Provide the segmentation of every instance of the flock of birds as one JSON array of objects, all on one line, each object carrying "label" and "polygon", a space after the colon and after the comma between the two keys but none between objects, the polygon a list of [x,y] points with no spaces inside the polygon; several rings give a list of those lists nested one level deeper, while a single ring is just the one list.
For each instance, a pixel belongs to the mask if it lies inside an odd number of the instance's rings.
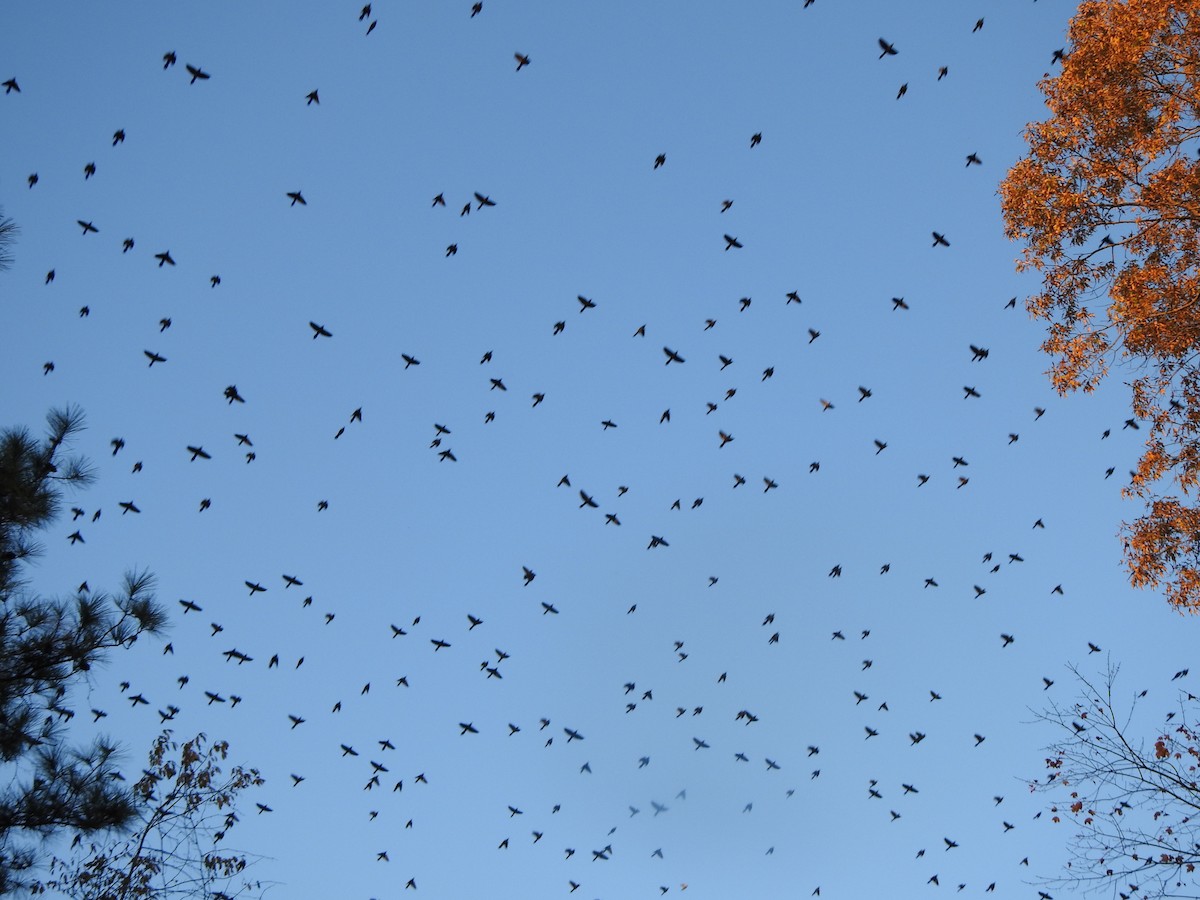
[{"label": "flock of birds", "polygon": [[[884,757],[873,758],[878,766],[890,754],[925,751],[924,741],[950,743],[965,752],[987,752],[989,715],[966,705],[945,718],[937,712],[944,696],[952,699],[958,684],[937,684],[912,693],[891,680],[884,665],[876,669],[876,659],[890,655],[878,649],[881,629],[872,621],[853,628],[844,625],[821,632],[820,641],[838,657],[822,677],[828,691],[845,694],[841,701],[860,718],[853,740],[865,749],[848,750],[849,735],[839,732],[796,747],[757,737],[781,711],[784,698],[758,695],[741,675],[751,668],[742,661],[718,664],[711,640],[697,642],[686,636],[660,642],[661,620],[651,629],[657,649],[649,660],[630,647],[598,648],[589,669],[627,673],[588,688],[603,698],[599,711],[581,707],[570,712],[534,712],[529,703],[519,703],[519,715],[504,705],[507,684],[529,685],[532,674],[522,660],[550,654],[543,642],[554,639],[528,635],[527,612],[480,598],[479,605],[402,616],[394,607],[352,610],[308,593],[315,579],[300,569],[287,572],[222,573],[221,580],[247,593],[236,602],[193,595],[177,598],[174,631],[155,665],[188,669],[171,680],[133,675],[120,681],[117,697],[140,722],[169,729],[200,722],[205,731],[224,736],[226,722],[212,718],[214,711],[246,705],[254,710],[257,730],[277,740],[280,734],[320,731],[315,768],[296,768],[285,750],[280,759],[250,760],[269,774],[266,796],[254,801],[258,815],[294,816],[297,794],[319,781],[354,780],[363,799],[375,842],[364,857],[403,871],[387,877],[391,892],[410,890],[448,896],[439,884],[439,873],[405,848],[406,832],[420,832],[425,820],[410,804],[414,793],[438,792],[445,803],[466,801],[468,792],[451,784],[451,774],[433,752],[422,751],[419,733],[422,728],[451,732],[461,741],[487,742],[486,759],[499,752],[512,754],[505,759],[532,759],[535,749],[544,751],[551,763],[534,759],[532,773],[509,780],[497,766],[496,775],[512,802],[470,810],[469,817],[484,822],[495,838],[488,847],[470,846],[463,851],[470,863],[486,870],[485,854],[519,853],[519,846],[536,847],[539,857],[522,856],[524,863],[547,867],[551,856],[559,857],[555,876],[565,894],[607,889],[609,896],[663,895],[686,891],[706,896],[702,884],[669,864],[679,850],[658,824],[687,814],[689,799],[705,792],[705,780],[742,779],[742,770],[754,775],[739,782],[748,797],[736,813],[748,817],[766,805],[807,804],[806,793],[816,790],[824,771],[845,770],[845,755],[852,752],[854,762],[864,762],[861,754],[891,739]],[[632,545],[663,555],[717,526],[684,518],[701,516],[706,501],[711,510],[716,491],[742,499],[753,488],[762,504],[785,495],[794,482],[778,472],[751,472],[742,458],[722,481],[703,480],[695,496],[663,496],[656,513],[623,506],[625,495],[636,495],[635,476],[620,484],[598,488],[570,472],[542,473],[545,497],[564,533],[577,529],[578,519],[559,518],[558,510],[592,518],[588,524],[616,534],[639,528]],[[424,437],[436,466],[469,468],[483,455],[500,418],[516,415],[506,398],[519,382],[498,368],[521,354],[481,347],[471,351],[479,383],[470,403],[451,407]],[[629,430],[635,415],[642,418],[634,428],[668,431],[686,419],[690,428],[699,420],[711,433],[712,449],[722,460],[747,442],[724,415],[754,389],[765,391],[790,360],[764,360],[753,367],[751,389],[726,388],[697,403],[682,379],[670,383],[680,400],[648,417],[621,397],[611,398],[614,411],[589,423],[598,435],[614,436]],[[362,659],[327,660],[318,683],[309,682],[303,691],[264,686],[263,677],[274,670],[302,678],[306,661],[326,654],[323,646],[293,653],[270,645],[273,637],[290,647],[313,638],[311,623],[277,620],[287,637],[264,630],[261,612],[246,613],[246,605],[272,602],[281,593],[305,615],[316,605],[321,644],[346,618],[369,622],[370,640],[413,668],[386,676]],[[215,386],[208,393],[228,424],[228,437],[200,440],[191,434],[171,436],[178,459],[198,469],[217,466],[235,454],[242,468],[271,466],[257,455],[280,457],[278,441],[260,438],[255,418],[261,408],[256,392],[228,383],[218,396]],[[1019,883],[1030,856],[1013,850],[1007,875],[978,881],[958,880],[954,860],[963,838],[951,828],[939,830],[922,821],[920,832],[909,836],[911,858],[921,867],[917,883],[987,893],[1009,891],[1008,896],[1036,895],[1051,900],[1050,892]],[[626,343],[612,352],[641,360],[653,360],[657,369],[683,378],[696,369],[709,366],[719,374],[744,369],[730,348],[706,355],[673,337],[650,339],[661,331],[649,322],[631,321],[620,338]],[[890,823],[920,818],[919,803],[930,791],[917,776],[903,776],[894,782],[864,774],[861,794],[868,814]],[[539,622],[567,620],[573,614],[560,570],[550,584],[538,574],[542,559],[512,559],[510,588],[521,596],[534,596],[533,614]],[[745,638],[746,654],[787,653],[795,633],[784,630],[787,613],[756,608],[735,613],[740,624],[729,626]],[[444,218],[503,215],[508,198],[478,190],[454,200],[435,187],[421,214]],[[956,491],[970,492],[974,466],[966,450],[953,450],[928,468],[911,472],[911,490],[929,492],[944,481]],[[169,314],[152,323],[159,343],[133,349],[156,377],[193,351]],[[959,587],[964,597],[977,601],[994,591],[992,579],[1025,563],[1024,548],[983,551],[974,583]],[[110,457],[131,469],[120,485],[134,492],[143,471],[169,465],[161,450],[138,446],[136,438],[113,437]],[[153,244],[143,264],[151,268],[176,270],[216,291],[223,284],[219,272],[198,271],[188,248]],[[537,774],[550,766],[584,780],[603,774],[616,779],[590,795],[588,786],[573,789],[572,799],[543,804]],[[113,240],[113,253],[137,255],[151,239],[119,233],[114,237],[103,215],[75,220],[84,241]],[[63,543],[83,547],[109,524],[102,520],[103,507],[91,510],[72,504]],[[878,403],[879,384],[860,384],[846,390],[846,397],[819,398],[820,415],[831,418]],[[372,409],[366,402],[343,414],[324,436],[341,448],[372,428]],[[295,333],[322,347],[348,340],[331,311],[328,317],[297,316]],[[219,68],[182,60],[173,49],[161,55],[162,69],[169,73],[182,61],[190,89],[204,90],[224,76]],[[395,698],[375,708],[373,723],[378,734],[368,739],[362,729],[351,729],[358,737],[343,734],[342,713],[362,712],[372,696],[379,697],[382,677]],[[596,732],[644,719],[649,723],[627,733],[618,752],[625,761],[617,766],[607,745],[597,757],[589,754]],[[436,715],[422,724],[405,720],[396,707],[423,689],[441,696]],[[1024,807],[1009,813],[1003,789],[989,795],[996,833],[1006,835],[1024,826]],[[935,573],[894,573],[891,559],[878,559],[876,578],[910,578],[924,596],[946,590]],[[665,768],[682,773],[670,790],[655,782],[659,794],[635,796],[631,782],[643,770],[658,772]],[[302,216],[319,212],[319,202],[294,183],[278,187],[278,202]],[[138,495],[114,503],[110,516],[149,517],[165,500]],[[629,595],[612,614],[635,624],[650,604],[662,609],[663,600]],[[605,299],[579,294],[567,305],[589,322],[604,314]],[[795,854],[796,836],[781,833],[776,840],[755,848],[760,858]],[[305,499],[308,511],[326,521],[337,514],[338,496],[321,494]],[[186,498],[190,510],[210,520],[226,498],[209,493]],[[989,651],[1017,654],[1022,637],[1008,628],[995,631]],[[576,329],[569,314],[549,321],[539,339],[566,340]],[[730,228],[712,248],[733,257],[753,243]],[[24,75],[24,89],[15,76],[2,83],[8,103],[37,101]],[[419,376],[427,351],[415,347],[399,354],[397,370]],[[991,350],[970,342],[959,349],[964,363],[986,371]],[[295,89],[295,104],[319,115],[323,97],[307,83]],[[1013,424],[1005,440],[1010,447],[1045,414],[1045,406],[1030,407],[1026,425]],[[795,461],[795,471],[814,478],[836,466],[828,458]],[[526,384],[529,411],[557,400],[544,385]],[[717,332],[719,315],[698,317],[695,334],[682,340],[698,342]],[[365,36],[377,41],[378,19],[369,3],[356,15]],[[800,289],[781,290],[773,302],[783,309],[805,308]],[[80,719],[96,724],[116,715],[109,705],[96,701]],[[963,402],[982,403],[987,386],[981,380],[961,385]],[[878,38],[880,66],[904,52],[900,43]],[[850,564],[834,558],[819,565],[827,579],[841,579]],[[822,329],[806,325],[796,344],[797,353],[822,339]],[[666,152],[645,159],[646,177],[656,178],[667,165]],[[730,316],[749,318],[753,300],[747,295],[730,304]],[[863,453],[882,458],[892,442],[881,433]],[[1040,588],[1047,602],[1065,596],[1068,589],[1057,580]],[[820,876],[814,874],[809,885],[791,887],[792,894],[821,896]],[[910,314],[910,300],[893,296],[887,302],[894,317]],[[704,574],[701,586],[713,596],[722,589],[721,574]],[[81,166],[83,183],[105,177],[93,159]],[[953,245],[945,233],[931,229],[932,249],[940,253]],[[531,53],[513,53],[517,74],[537,65]],[[200,682],[192,671],[223,672],[224,686]],[[482,26],[492,8],[479,2],[465,11]],[[54,360],[40,364],[44,384],[63,374]],[[89,320],[104,300],[84,302],[72,315]],[[748,137],[748,151],[761,153],[765,133],[757,130]],[[1056,682],[1047,673],[1030,678],[1040,691],[1049,691]],[[25,178],[29,191],[45,190],[42,177],[34,171]],[[1027,534],[1046,530],[1044,518],[1036,515],[1026,522]],[[979,152],[964,153],[966,170],[983,167]],[[1103,433],[1138,430],[1137,420],[1130,418]],[[113,131],[111,145],[114,150],[127,142],[125,127]],[[732,220],[733,199],[723,199],[716,214]],[[84,710],[63,706],[52,713],[68,720]],[[628,876],[614,876],[603,870],[621,866],[629,860]],[[457,239],[444,246],[445,258],[460,254]],[[55,284],[57,265],[45,272],[44,285]],[[1016,306],[1016,298],[995,304],[998,313]],[[1104,652],[1099,644],[1088,641],[1085,656]],[[645,864],[660,865],[662,875],[644,875]],[[935,68],[937,83],[950,75],[947,65]],[[184,648],[197,655],[195,671],[186,661]],[[984,18],[978,18],[967,35],[983,30]],[[895,98],[905,98],[910,84],[904,82]],[[578,639],[587,642],[587,627],[579,625]],[[945,726],[934,736],[929,720]],[[975,764],[968,755],[960,764],[968,770]],[[808,730],[815,734],[824,731],[819,721]],[[86,580],[77,590],[85,595],[91,590]],[[128,142],[137,141],[137,130],[130,128]],[[460,708],[475,712],[453,713],[456,697]],[[612,817],[613,809],[621,809],[623,822]],[[683,542],[676,538],[674,528],[687,535]],[[221,468],[219,477],[238,477]],[[558,825],[575,812],[569,826]],[[636,738],[645,747],[630,749]],[[602,823],[597,809],[609,814]],[[687,617],[667,619],[677,625]],[[561,698],[552,704],[562,710]]]}]

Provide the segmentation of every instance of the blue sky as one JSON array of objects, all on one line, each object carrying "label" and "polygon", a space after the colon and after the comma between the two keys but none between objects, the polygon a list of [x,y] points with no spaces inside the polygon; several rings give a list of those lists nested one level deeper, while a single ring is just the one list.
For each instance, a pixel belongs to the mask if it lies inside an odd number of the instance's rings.
[{"label": "blue sky", "polygon": [[[996,186],[1022,149],[1022,127],[1045,114],[1037,89],[1074,6],[1064,2],[570,3],[431,3],[378,2],[363,22],[356,4],[6,4],[0,12],[0,66],[21,90],[1,97],[0,203],[22,228],[13,268],[2,276],[4,424],[39,427],[49,407],[78,403],[90,424],[77,446],[97,462],[98,484],[68,501],[88,517],[54,524],[31,584],[67,596],[79,582],[115,587],[124,568],[149,567],[172,614],[171,655],[150,640],[116,656],[72,695],[77,709],[104,708],[135,772],[160,725],[154,709],[176,704],[175,734],[221,737],[269,779],[244,810],[236,844],[265,858],[252,871],[277,897],[399,897],[412,877],[421,896],[557,897],[579,882],[578,897],[730,897],[912,895],[939,890],[1024,898],[1062,865],[1065,833],[1046,822],[1023,780],[1041,775],[1043,676],[1060,702],[1073,697],[1070,662],[1094,672],[1113,660],[1129,693],[1149,687],[1147,732],[1178,700],[1169,676],[1189,664],[1195,629],[1153,593],[1130,590],[1120,564],[1119,523],[1139,513],[1119,492],[1140,448],[1120,370],[1094,395],[1059,398],[1048,387],[1038,325],[1006,303],[1035,289],[1003,235]],[[364,791],[373,759],[389,767],[380,790]],[[237,707],[205,704],[204,690],[244,697]],[[119,681],[154,705],[130,709]],[[238,667],[221,655],[235,646],[255,659]],[[185,63],[212,75],[191,85]],[[880,37],[900,52],[879,60]]]}]

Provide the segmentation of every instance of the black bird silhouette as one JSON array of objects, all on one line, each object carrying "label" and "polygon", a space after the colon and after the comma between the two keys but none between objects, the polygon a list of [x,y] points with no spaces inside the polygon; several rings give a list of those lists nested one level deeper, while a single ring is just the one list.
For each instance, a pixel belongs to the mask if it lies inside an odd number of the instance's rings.
[{"label": "black bird silhouette", "polygon": [[653,166],[653,169],[657,169],[665,164],[666,158],[665,154],[659,154],[655,159]]},{"label": "black bird silhouette", "polygon": [[306,95],[306,106],[315,103],[319,105],[320,101],[318,91],[319,90],[315,89]]},{"label": "black bird silhouette", "polygon": [[738,239],[728,234],[723,235],[726,245],[725,250],[733,248],[742,249],[743,245]]},{"label": "black bird silhouette", "polygon": [[290,206],[294,206],[298,203],[302,205],[307,205],[307,201],[303,196],[301,191],[290,191],[285,194],[291,201]]},{"label": "black bird silhouette", "polygon": [[949,248],[950,244],[946,238],[941,234],[935,231],[931,232],[933,239],[933,243],[931,246],[936,248],[939,244]]},{"label": "black bird silhouette", "polygon": [[319,337],[332,337],[332,333],[328,331],[324,325],[320,325],[312,321],[309,322],[310,327],[313,331],[313,338],[314,340]]},{"label": "black bird silhouette", "polygon": [[881,49],[879,59],[883,59],[885,56],[892,55],[897,55],[898,52],[893,45],[882,38],[878,38],[878,43]]},{"label": "black bird silhouette", "polygon": [[149,360],[149,367],[152,367],[156,362],[163,363],[167,361],[166,358],[152,351],[144,350],[143,353]]},{"label": "black bird silhouette", "polygon": [[516,72],[519,71],[524,67],[530,64],[530,58],[526,55],[516,52],[513,55],[517,62]]},{"label": "black bird silhouette", "polygon": [[211,77],[209,73],[204,72],[201,68],[189,64],[185,64],[186,69],[191,76],[190,84],[194,84],[197,79],[203,80],[207,80]]},{"label": "black bird silhouette", "polygon": [[685,362],[684,358],[680,356],[677,352],[665,346],[664,345],[663,350],[667,357],[666,364],[668,365],[672,362],[682,363]]}]

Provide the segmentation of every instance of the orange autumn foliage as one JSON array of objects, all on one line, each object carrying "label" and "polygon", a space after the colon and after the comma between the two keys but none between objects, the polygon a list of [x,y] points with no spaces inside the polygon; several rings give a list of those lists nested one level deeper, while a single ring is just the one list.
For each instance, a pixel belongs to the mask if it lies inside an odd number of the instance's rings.
[{"label": "orange autumn foliage", "polygon": [[1051,118],[1027,128],[1028,153],[1009,172],[1000,189],[1007,236],[1025,246],[1018,268],[1041,273],[1042,291],[1026,300],[1031,315],[1048,323],[1043,349],[1054,359],[1049,374],[1058,392],[1092,391],[1117,362],[1131,370],[1133,416],[1149,426],[1145,449],[1123,493],[1146,502],[1143,516],[1124,525],[1125,559],[1133,586],[1160,588],[1179,611],[1200,612],[1200,508],[1195,495],[1200,475],[1200,171],[1200,0],[1084,0],[1069,26],[1070,47],[1059,74],[1041,81]]}]

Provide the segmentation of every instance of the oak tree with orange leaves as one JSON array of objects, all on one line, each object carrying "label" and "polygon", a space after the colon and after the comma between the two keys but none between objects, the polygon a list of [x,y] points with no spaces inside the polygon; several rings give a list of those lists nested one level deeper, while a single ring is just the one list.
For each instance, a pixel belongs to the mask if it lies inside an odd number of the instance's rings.
[{"label": "oak tree with orange leaves", "polygon": [[1116,696],[1117,666],[1111,666],[1095,681],[1072,668],[1082,694],[1068,706],[1051,703],[1037,718],[1057,729],[1058,737],[1047,749],[1046,777],[1030,781],[1031,790],[1050,794],[1049,819],[1053,828],[1065,828],[1069,860],[1059,874],[1041,877],[1047,888],[1066,888],[1082,894],[1100,891],[1128,897],[1195,897],[1200,887],[1200,729],[1196,722],[1196,697],[1181,690],[1178,709],[1156,723],[1144,723],[1136,704],[1146,691],[1126,699]]},{"label": "oak tree with orange leaves", "polygon": [[1071,22],[1060,74],[1041,82],[1051,116],[1027,128],[1028,154],[1011,169],[1000,189],[1007,236],[1025,246],[1018,268],[1042,274],[1042,290],[1027,300],[1029,314],[1048,323],[1043,349],[1054,359],[1049,373],[1058,392],[1093,391],[1116,363],[1131,372],[1133,417],[1148,426],[1145,448],[1123,493],[1144,500],[1144,514],[1123,526],[1125,560],[1133,586],[1160,588],[1179,611],[1200,612],[1200,505],[1195,494],[1200,474],[1200,159],[1200,0],[1084,0]]},{"label": "oak tree with orange leaves", "polygon": [[235,765],[227,773],[224,769],[229,750],[227,741],[209,742],[203,733],[181,744],[166,730],[153,742],[148,766],[132,791],[141,803],[137,824],[126,837],[84,846],[78,837],[68,858],[53,858],[49,864],[49,877],[34,884],[30,893],[64,896],[78,900],[164,900],[171,897],[209,897],[228,900],[243,896],[262,896],[264,884],[248,880],[245,869],[253,860],[226,845],[227,836],[238,822],[237,803],[240,793],[265,783],[258,770]]}]

